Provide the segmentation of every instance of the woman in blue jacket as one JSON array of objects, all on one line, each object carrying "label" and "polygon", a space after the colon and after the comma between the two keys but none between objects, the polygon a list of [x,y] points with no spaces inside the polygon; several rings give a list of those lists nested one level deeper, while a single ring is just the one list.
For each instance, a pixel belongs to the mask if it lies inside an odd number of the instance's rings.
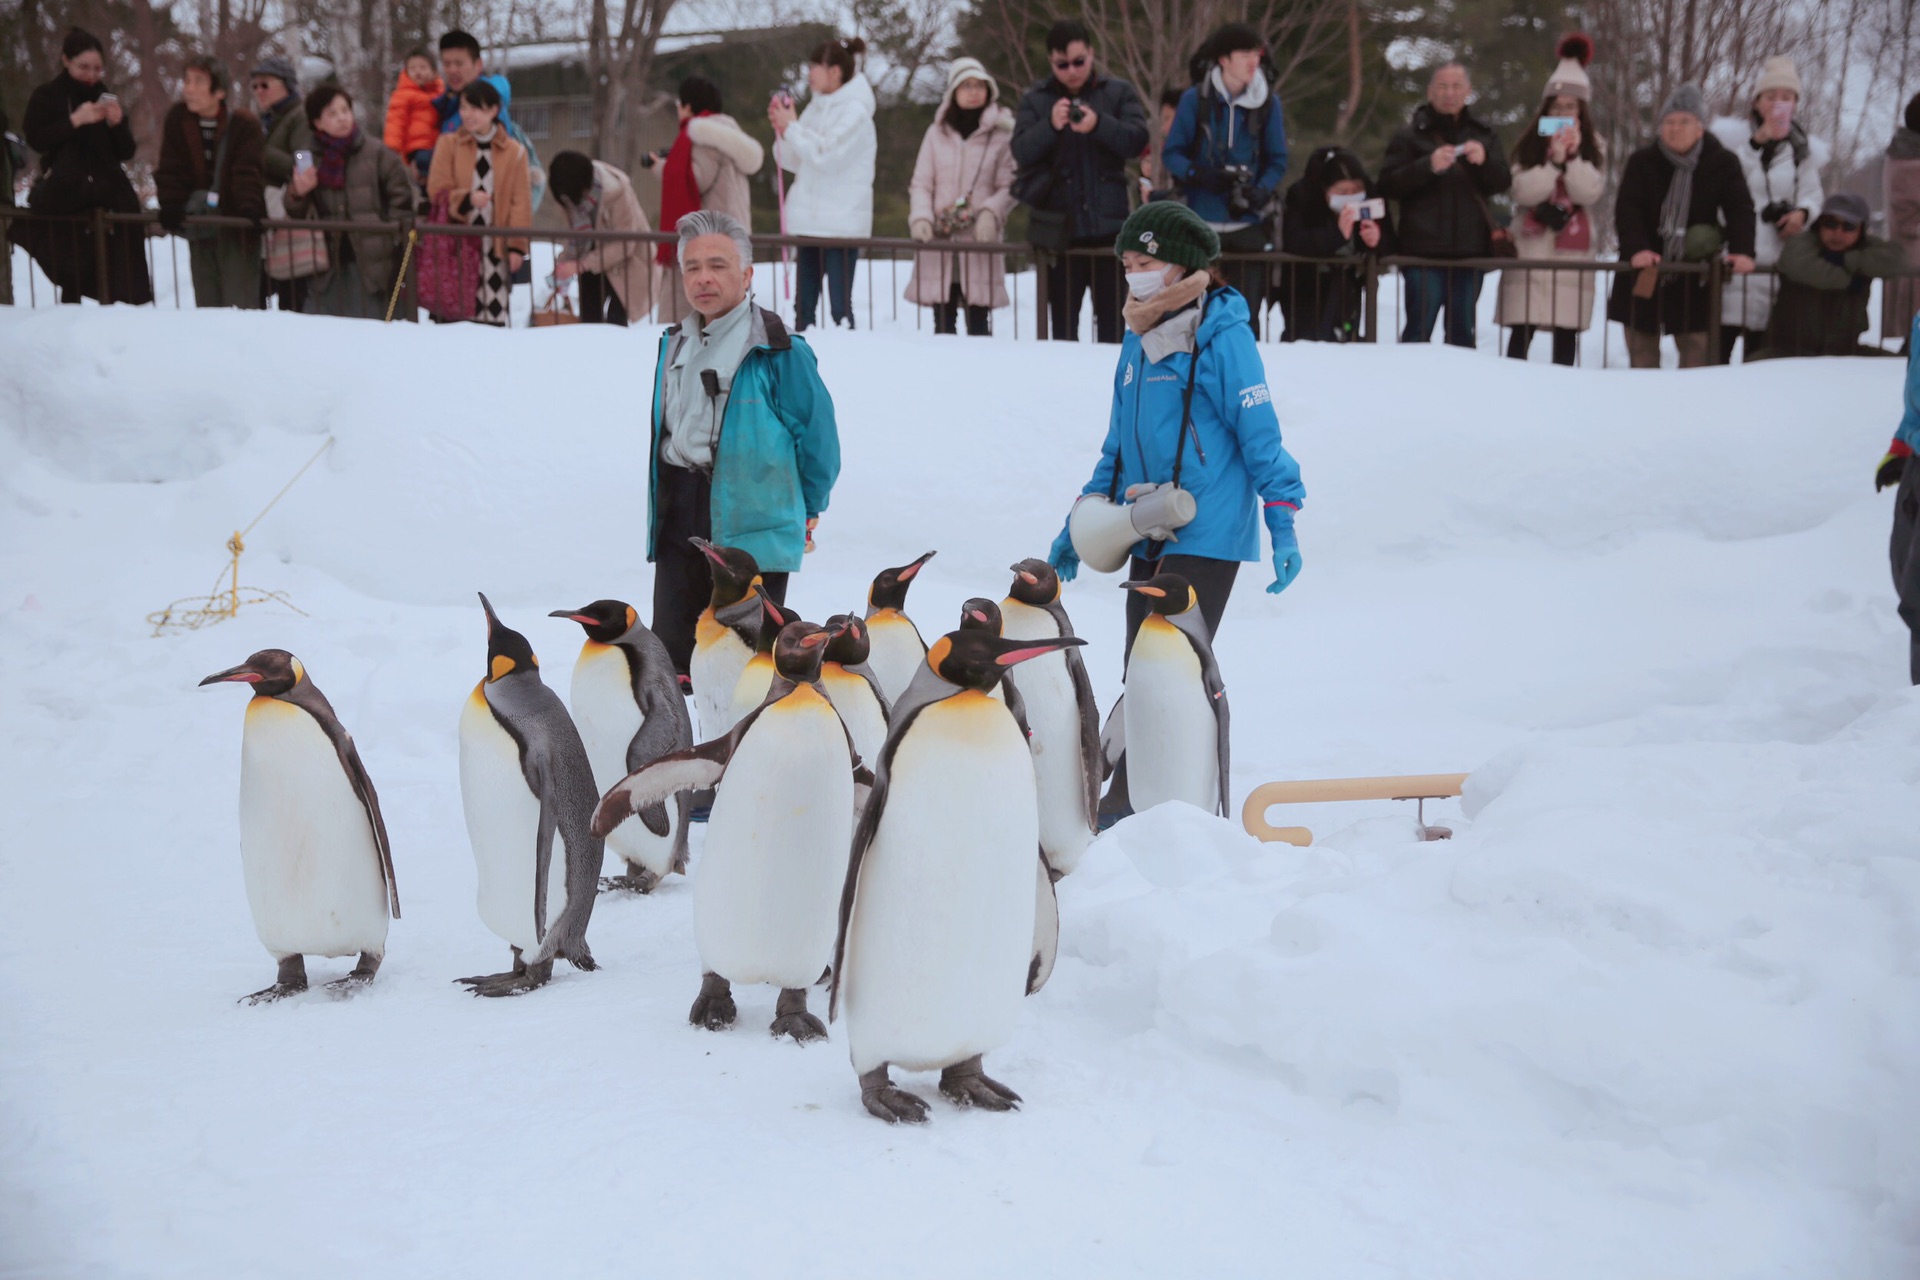
[{"label": "woman in blue jacket", "polygon": [[[1144,580],[1164,571],[1185,577],[1193,587],[1210,637],[1216,634],[1241,563],[1259,558],[1259,522],[1269,533],[1275,577],[1267,591],[1283,592],[1302,568],[1293,520],[1305,497],[1298,466],[1286,450],[1244,300],[1210,270],[1220,251],[1219,235],[1186,206],[1164,201],[1143,205],[1129,217],[1116,244],[1131,295],[1123,310],[1128,328],[1115,377],[1112,413],[1101,457],[1082,493],[1122,498],[1137,484],[1175,482],[1193,496],[1197,512],[1169,544],[1143,540],[1132,548],[1131,580]],[[1123,758],[1099,807],[1102,829],[1131,812]],[[1048,555],[1063,581],[1074,578],[1080,561],[1064,528]],[[1128,593],[1126,653],[1147,613],[1146,598]]]}]

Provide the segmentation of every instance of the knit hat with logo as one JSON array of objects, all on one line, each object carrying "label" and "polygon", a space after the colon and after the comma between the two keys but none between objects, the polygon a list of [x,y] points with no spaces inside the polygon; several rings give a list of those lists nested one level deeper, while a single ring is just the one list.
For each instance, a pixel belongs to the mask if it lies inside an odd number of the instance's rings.
[{"label": "knit hat with logo", "polygon": [[1160,200],[1141,205],[1127,219],[1115,243],[1116,254],[1132,251],[1142,253],[1159,261],[1196,270],[1206,268],[1220,253],[1219,234],[1187,206],[1174,200]]}]

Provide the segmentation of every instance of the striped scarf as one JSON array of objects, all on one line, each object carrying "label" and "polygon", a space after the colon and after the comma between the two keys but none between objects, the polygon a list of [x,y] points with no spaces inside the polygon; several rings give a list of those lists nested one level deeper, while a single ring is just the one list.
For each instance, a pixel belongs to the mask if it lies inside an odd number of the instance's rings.
[{"label": "striped scarf", "polygon": [[1680,153],[1673,150],[1661,139],[1657,143],[1660,152],[1674,168],[1661,210],[1659,228],[1663,243],[1662,257],[1671,263],[1684,260],[1686,234],[1690,213],[1693,177],[1704,151],[1705,137],[1688,152]]}]

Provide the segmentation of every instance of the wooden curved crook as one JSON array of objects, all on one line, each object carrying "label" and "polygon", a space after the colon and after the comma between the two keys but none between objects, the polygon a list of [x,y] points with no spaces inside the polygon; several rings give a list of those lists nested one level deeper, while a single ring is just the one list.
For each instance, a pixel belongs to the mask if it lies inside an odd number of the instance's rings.
[{"label": "wooden curved crook", "polygon": [[1264,842],[1284,842],[1302,848],[1312,843],[1312,831],[1303,827],[1275,827],[1266,820],[1268,807],[1279,804],[1376,800],[1414,800],[1458,797],[1469,774],[1457,773],[1270,782],[1254,788],[1243,803],[1242,820],[1247,833]]}]

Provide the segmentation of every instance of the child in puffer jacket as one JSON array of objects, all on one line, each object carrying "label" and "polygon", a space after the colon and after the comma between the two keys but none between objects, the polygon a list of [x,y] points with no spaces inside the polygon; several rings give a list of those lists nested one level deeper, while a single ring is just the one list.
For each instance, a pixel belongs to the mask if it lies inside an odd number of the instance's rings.
[{"label": "child in puffer jacket", "polygon": [[441,123],[434,101],[444,90],[443,82],[437,74],[432,57],[425,49],[416,48],[407,55],[402,72],[387,105],[383,143],[413,164],[419,184],[424,185],[430,165],[433,150],[441,131]]}]

